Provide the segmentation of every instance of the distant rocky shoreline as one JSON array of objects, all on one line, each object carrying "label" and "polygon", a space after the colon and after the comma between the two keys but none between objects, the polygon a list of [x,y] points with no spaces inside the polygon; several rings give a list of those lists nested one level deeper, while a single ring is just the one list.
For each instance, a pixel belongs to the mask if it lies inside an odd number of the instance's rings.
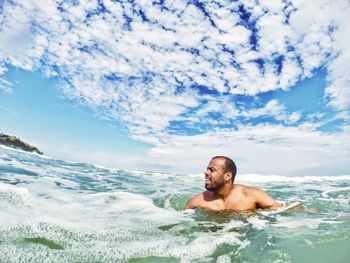
[{"label": "distant rocky shoreline", "polygon": [[2,145],[13,148],[18,149],[29,152],[36,153],[41,155],[44,153],[37,149],[37,148],[22,141],[18,138],[14,136],[7,135],[2,133],[0,133],[0,145]]}]

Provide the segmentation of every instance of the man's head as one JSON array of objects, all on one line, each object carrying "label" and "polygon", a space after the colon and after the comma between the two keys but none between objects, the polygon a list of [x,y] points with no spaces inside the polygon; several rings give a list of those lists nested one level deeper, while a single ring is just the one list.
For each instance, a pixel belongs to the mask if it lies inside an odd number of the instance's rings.
[{"label": "man's head", "polygon": [[209,163],[205,173],[205,188],[210,191],[215,191],[219,190],[226,184],[232,184],[234,181],[237,169],[235,164],[230,158],[223,156],[214,156]]}]

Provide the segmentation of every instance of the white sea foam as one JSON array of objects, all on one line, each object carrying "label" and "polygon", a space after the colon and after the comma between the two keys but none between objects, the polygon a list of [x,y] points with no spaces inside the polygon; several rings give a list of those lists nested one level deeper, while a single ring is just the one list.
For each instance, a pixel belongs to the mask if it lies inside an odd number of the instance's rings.
[{"label": "white sea foam", "polygon": [[347,192],[349,197],[350,195],[350,187],[341,187],[343,188],[338,188],[325,191],[322,194],[322,196],[326,198],[329,197],[330,194],[334,193],[338,193]]},{"label": "white sea foam", "polygon": [[256,216],[252,216],[254,217],[248,217],[247,220],[253,227],[259,230],[266,228],[268,225],[268,221],[263,219]]},{"label": "white sea foam", "polygon": [[277,223],[274,224],[275,227],[279,227],[292,229],[305,228],[316,229],[318,228],[320,224],[324,222],[324,219],[320,218],[303,218],[296,220],[293,218],[281,216],[278,216],[277,219]]},{"label": "white sea foam", "polygon": [[209,257],[220,245],[224,244],[234,246],[241,248],[248,246],[250,242],[240,235],[231,231],[230,233],[219,231],[215,233],[210,233],[202,234],[193,240],[189,243],[185,245],[169,248],[170,255],[182,258],[184,262],[195,262],[200,258],[204,258],[208,257],[209,262],[213,261],[213,259]]},{"label": "white sea foam", "polygon": [[[302,183],[313,182],[334,181],[350,181],[350,175],[325,176],[295,176],[269,175],[256,174],[252,173],[250,174],[238,174],[235,179],[235,183],[258,183],[281,182],[287,182]],[[182,176],[183,180],[189,179],[193,181],[199,181],[203,180],[204,176],[203,174],[189,174],[191,175]]]},{"label": "white sea foam", "polygon": [[5,184],[0,182],[0,191],[1,201],[6,201],[10,205],[24,205],[32,207],[32,206],[36,205],[36,201],[35,200],[30,193],[25,187],[21,187],[15,186],[9,184]]},{"label": "white sea foam", "polygon": [[[334,181],[339,180],[350,181],[350,175],[324,176],[293,176],[271,175],[266,175],[251,173],[247,174],[240,174],[236,175],[236,183],[244,182],[255,183],[282,182],[311,182]],[[148,171],[131,170],[114,168],[99,165],[95,164],[91,164],[85,163],[93,168],[100,169],[104,169],[115,172],[119,172],[121,171],[130,173],[135,174],[146,175],[152,179],[165,179],[171,176],[175,178],[181,178],[181,180],[190,181],[197,181],[203,179],[203,173],[195,174],[186,174],[164,173]],[[0,145],[3,149],[31,155],[37,158],[51,159],[54,160],[52,157],[44,155],[39,155],[35,153],[29,153],[21,150],[15,149]],[[83,163],[71,161],[63,161],[67,164],[79,165]],[[24,168],[23,164],[17,162],[13,164],[17,167]],[[68,168],[61,168],[64,170],[56,170],[61,172]]]},{"label": "white sea foam", "polygon": [[[339,229],[346,235],[348,228],[348,203],[350,176],[287,177],[276,175],[265,175],[250,174],[237,176],[237,182],[246,182],[250,185],[257,183],[265,183],[263,189],[278,200],[299,200],[306,207],[305,211],[284,213],[280,210],[248,216],[213,214],[192,210],[181,211],[184,202],[192,195],[200,191],[203,183],[203,174],[194,174],[188,175],[130,171],[101,168],[91,165],[44,159],[40,156],[35,156],[20,152],[11,152],[8,156],[0,155],[1,164],[6,172],[0,176],[0,203],[2,207],[0,214],[0,262],[76,262],[127,262],[133,258],[163,257],[164,261],[174,259],[183,262],[227,262],[231,259],[250,262],[248,257],[242,257],[241,253],[258,257],[263,249],[266,261],[273,251],[275,256],[272,261],[288,259],[289,254],[279,249],[284,246],[278,240],[288,240],[295,237],[305,239],[305,232],[312,244],[317,245],[314,239],[323,234],[321,229]],[[45,238],[62,246],[65,250],[55,250],[44,244],[23,241],[27,238]],[[271,238],[277,234],[279,238]]]},{"label": "white sea foam", "polygon": [[222,255],[218,257],[216,263],[231,263],[231,257],[228,255]]},{"label": "white sea foam", "polygon": [[[7,158],[9,156],[4,152],[0,152],[0,158]],[[0,160],[1,160],[2,159],[0,159]]]},{"label": "white sea foam", "polygon": [[248,174],[245,174],[243,175],[237,175],[236,180],[238,182],[253,182],[257,183],[278,182],[295,182],[299,183],[306,182],[312,182],[333,181],[337,181],[341,180],[348,181],[350,180],[350,175],[328,176],[298,176],[292,177],[288,176],[272,175]]},{"label": "white sea foam", "polygon": [[90,201],[89,203],[90,205],[99,206],[121,216],[124,214],[127,217],[133,217],[137,214],[145,220],[149,221],[150,220],[159,224],[165,224],[169,222],[176,222],[181,219],[184,220],[185,218],[183,214],[179,212],[171,210],[160,208],[154,205],[152,200],[144,196],[139,195],[126,192],[113,192],[109,193],[101,193],[84,196],[83,198]]},{"label": "white sea foam", "polygon": [[234,229],[238,229],[243,227],[247,225],[248,224],[240,220],[231,220],[226,224],[224,226],[223,231],[226,231],[224,232]]},{"label": "white sea foam", "polygon": [[30,152],[19,149],[14,148],[3,145],[0,145],[0,148],[2,148],[7,151],[11,151],[25,154],[31,155],[37,157],[45,158],[50,159],[52,159],[52,157],[47,156],[43,154],[41,154],[41,155],[35,152]]},{"label": "white sea foam", "polygon": [[282,205],[283,206],[275,210],[269,211],[270,210],[260,211],[258,213],[266,216],[271,215],[278,214],[292,209],[302,204],[299,202],[294,202],[290,203],[286,201],[279,202],[282,204]]}]

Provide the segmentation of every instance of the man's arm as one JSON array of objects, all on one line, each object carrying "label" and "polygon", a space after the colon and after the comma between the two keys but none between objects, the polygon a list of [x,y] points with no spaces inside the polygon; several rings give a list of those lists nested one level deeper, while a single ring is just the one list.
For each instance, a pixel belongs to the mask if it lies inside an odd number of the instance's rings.
[{"label": "man's arm", "polygon": [[253,196],[254,196],[257,208],[270,209],[276,209],[281,207],[282,205],[269,196],[267,193],[259,189],[253,189]]},{"label": "man's arm", "polygon": [[193,198],[189,199],[191,200],[188,200],[185,206],[185,209],[194,209],[195,208],[193,200]]},{"label": "man's arm", "polygon": [[185,206],[185,209],[191,209],[198,208],[200,205],[200,198],[201,194],[198,194],[192,197],[192,198],[188,200]]}]

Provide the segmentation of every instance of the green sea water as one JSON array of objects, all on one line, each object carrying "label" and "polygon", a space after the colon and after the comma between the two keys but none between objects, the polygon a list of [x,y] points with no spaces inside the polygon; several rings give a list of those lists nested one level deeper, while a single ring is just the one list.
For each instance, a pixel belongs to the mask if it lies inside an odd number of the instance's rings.
[{"label": "green sea water", "polygon": [[261,211],[249,215],[225,212],[207,212],[199,210],[183,210],[186,201],[194,194],[203,190],[203,174],[190,174],[184,175],[110,169],[82,163],[72,163],[3,148],[0,148],[0,262],[183,262],[350,262],[350,176],[318,176],[292,177],[253,175],[236,175],[239,182],[263,189],[276,199],[288,203],[298,202],[305,208],[298,211],[283,211],[276,213]]}]

